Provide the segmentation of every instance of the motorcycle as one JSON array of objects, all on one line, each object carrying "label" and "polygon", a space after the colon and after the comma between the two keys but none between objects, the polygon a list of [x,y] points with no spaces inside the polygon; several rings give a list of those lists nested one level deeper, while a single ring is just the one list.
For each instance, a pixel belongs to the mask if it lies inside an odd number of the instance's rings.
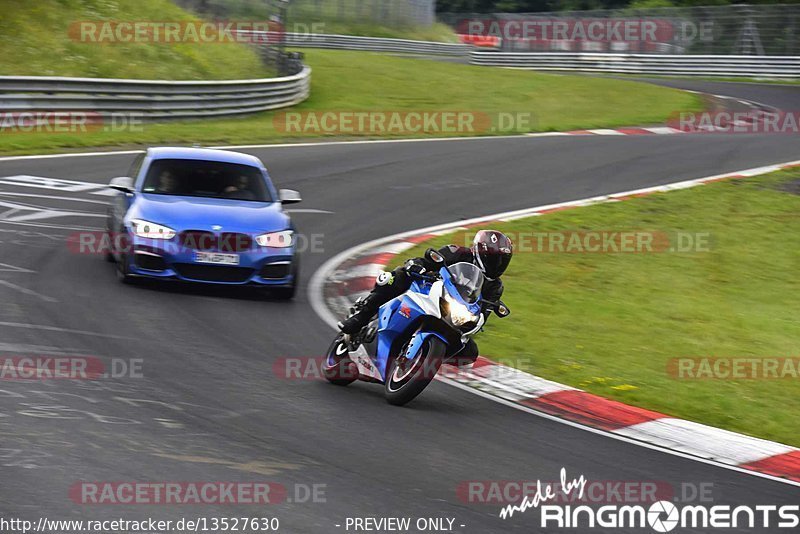
[{"label": "motorcycle", "polygon": [[[439,268],[438,273],[418,273],[408,271],[413,280],[409,291],[381,306],[376,317],[349,341],[341,332],[335,339],[329,348],[322,366],[323,375],[335,385],[347,385],[357,380],[384,384],[386,401],[394,405],[404,405],[420,394],[434,378],[443,363],[452,363],[459,365],[457,356],[472,336],[481,330],[485,321],[484,309],[489,309],[500,317],[507,317],[511,311],[501,302],[490,302],[480,298],[485,275],[472,263],[457,263],[447,267],[442,256],[433,249],[428,249],[424,256]],[[358,300],[351,312],[360,309]]]}]

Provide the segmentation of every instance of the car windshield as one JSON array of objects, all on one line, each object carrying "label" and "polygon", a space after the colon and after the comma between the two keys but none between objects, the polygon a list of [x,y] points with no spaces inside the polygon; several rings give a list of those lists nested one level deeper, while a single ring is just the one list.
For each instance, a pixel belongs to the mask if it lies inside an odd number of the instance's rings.
[{"label": "car windshield", "polygon": [[263,202],[269,202],[273,200],[266,185],[264,176],[259,168],[247,165],[223,162],[181,159],[160,159],[152,162],[144,182],[143,193],[213,198]]},{"label": "car windshield", "polygon": [[484,280],[484,276],[478,267],[470,263],[461,262],[450,266],[449,270],[452,276],[452,282],[459,294],[467,303],[471,304],[477,301],[480,295]]}]

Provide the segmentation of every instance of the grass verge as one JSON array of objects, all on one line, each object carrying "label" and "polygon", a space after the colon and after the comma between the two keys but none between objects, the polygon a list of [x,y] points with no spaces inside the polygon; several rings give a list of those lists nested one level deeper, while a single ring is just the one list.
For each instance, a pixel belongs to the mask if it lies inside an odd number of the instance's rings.
[{"label": "grass verge", "polygon": [[[800,357],[800,278],[800,170],[789,170],[760,177],[728,181],[616,203],[602,204],[491,226],[518,238],[536,232],[649,230],[668,233],[673,244],[677,233],[710,235],[706,251],[650,253],[516,253],[505,278],[505,299],[513,314],[505,320],[494,319],[478,340],[482,354],[541,376],[623,402],[750,435],[800,446],[797,415],[800,410],[800,376],[777,379],[680,379],[668,371],[676,358],[750,358]],[[472,236],[475,230],[440,237],[408,252],[409,256],[423,253],[425,248],[452,242],[462,244]]]},{"label": "grass verge", "polygon": [[[699,111],[702,106],[697,95],[649,84],[583,76],[569,76],[473,66],[361,52],[310,50],[306,52],[307,63],[313,68],[311,97],[292,111],[440,111],[445,110],[481,112],[493,116],[501,112],[529,112],[533,119],[530,124],[519,124],[492,132],[473,132],[479,134],[521,133],[531,131],[549,131],[661,123],[676,111]],[[174,143],[231,144],[270,142],[325,137],[320,131],[282,132],[273,123],[276,111],[248,116],[247,118],[146,124],[137,131],[96,131],[80,133],[13,133],[0,135],[0,153],[26,153],[84,147]],[[395,135],[401,137],[443,136],[438,132]],[[326,138],[343,138],[348,134],[338,134]]]},{"label": "grass verge", "polygon": [[71,24],[86,21],[113,21],[117,22],[160,21],[164,22],[193,21],[199,20],[166,0],[42,0],[30,1],[0,0],[0,75],[60,76],[145,79],[234,79],[267,77],[275,75],[262,64],[255,51],[242,44],[232,43],[217,44],[109,43],[102,44],[81,42],[79,35],[70,36]]}]

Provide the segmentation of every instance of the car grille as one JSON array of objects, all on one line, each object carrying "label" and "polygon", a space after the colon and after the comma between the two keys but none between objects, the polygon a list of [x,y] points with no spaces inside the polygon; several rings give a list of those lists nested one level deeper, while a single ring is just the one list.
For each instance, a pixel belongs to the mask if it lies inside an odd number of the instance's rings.
[{"label": "car grille", "polygon": [[218,245],[221,252],[243,252],[251,249],[253,245],[253,240],[251,236],[241,233],[222,233],[220,236]]},{"label": "car grille", "polygon": [[250,268],[228,266],[206,265],[199,265],[182,263],[178,263],[173,266],[180,276],[184,278],[199,281],[241,283],[247,281],[252,275],[254,270]]},{"label": "car grille", "polygon": [[217,237],[213,232],[189,230],[181,233],[179,237],[181,246],[192,250],[211,251],[215,251],[217,246]]},{"label": "car grille", "polygon": [[225,232],[218,235],[207,231],[189,230],[181,233],[180,238],[181,246],[191,250],[210,251],[229,253],[244,252],[253,248],[253,239],[249,234]]}]

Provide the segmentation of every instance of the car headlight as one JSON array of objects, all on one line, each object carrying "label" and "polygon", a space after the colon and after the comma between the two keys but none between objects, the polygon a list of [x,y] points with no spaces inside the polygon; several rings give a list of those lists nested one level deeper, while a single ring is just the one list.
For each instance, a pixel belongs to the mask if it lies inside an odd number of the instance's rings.
[{"label": "car headlight", "polygon": [[154,239],[172,239],[176,234],[175,230],[166,226],[139,219],[132,219],[131,222],[134,234],[139,237]]},{"label": "car headlight", "polygon": [[294,243],[294,237],[293,239],[294,232],[291,230],[284,230],[284,231],[265,233],[256,237],[256,241],[259,246],[265,247],[284,248],[291,247]]},{"label": "car headlight", "polygon": [[445,295],[445,301],[447,304],[447,314],[449,317],[450,321],[455,327],[459,327],[468,323],[478,321],[478,315],[472,314],[466,306],[460,302],[457,301],[448,295]]}]

